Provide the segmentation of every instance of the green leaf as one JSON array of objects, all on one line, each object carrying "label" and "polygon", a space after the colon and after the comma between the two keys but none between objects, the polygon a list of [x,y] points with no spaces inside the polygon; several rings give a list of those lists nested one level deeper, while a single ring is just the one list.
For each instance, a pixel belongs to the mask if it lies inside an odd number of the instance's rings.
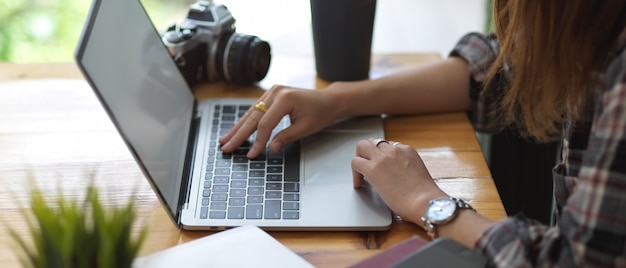
[{"label": "green leaf", "polygon": [[22,238],[14,231],[10,229],[10,234],[17,243],[21,256],[20,260],[25,267],[94,267],[105,268],[130,267],[133,260],[137,255],[146,235],[146,230],[142,228],[136,237],[132,236],[136,216],[132,199],[125,206],[115,207],[105,207],[100,200],[97,188],[91,185],[87,189],[86,199],[81,202],[68,199],[61,194],[56,195],[55,200],[47,200],[39,188],[34,187],[31,191],[30,210],[24,209],[24,217],[28,223],[28,228],[32,239],[30,244]]}]

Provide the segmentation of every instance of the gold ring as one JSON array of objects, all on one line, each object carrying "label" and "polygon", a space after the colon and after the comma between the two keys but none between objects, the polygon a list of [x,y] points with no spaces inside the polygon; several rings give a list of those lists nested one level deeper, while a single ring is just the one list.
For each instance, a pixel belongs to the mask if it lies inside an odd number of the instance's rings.
[{"label": "gold ring", "polygon": [[268,108],[265,102],[261,101],[259,101],[252,107],[256,110],[264,113],[267,112]]},{"label": "gold ring", "polygon": [[384,143],[389,143],[389,142],[383,139],[377,139],[373,140],[373,141],[376,147],[378,147],[379,144]]},{"label": "gold ring", "polygon": [[392,145],[392,147],[396,147],[398,145],[402,143],[399,142],[394,142]]}]

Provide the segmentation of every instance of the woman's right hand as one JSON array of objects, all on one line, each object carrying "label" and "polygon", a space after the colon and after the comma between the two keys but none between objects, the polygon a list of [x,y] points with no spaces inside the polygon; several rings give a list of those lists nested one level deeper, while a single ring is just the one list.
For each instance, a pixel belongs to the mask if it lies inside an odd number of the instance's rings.
[{"label": "woman's right hand", "polygon": [[[225,152],[232,152],[242,144],[253,132],[257,131],[256,138],[247,155],[248,158],[254,158],[263,152],[268,140],[270,143],[270,150],[275,153],[288,144],[301,138],[305,137],[321,130],[335,120],[339,115],[333,104],[333,99],[329,97],[325,90],[308,90],[276,85],[258,99],[267,105],[267,111],[263,112],[255,109],[254,107],[250,108],[228,133],[221,137],[219,141],[222,145],[221,149]],[[291,125],[274,136],[273,140],[269,141],[272,131],[286,114],[290,117]]]}]

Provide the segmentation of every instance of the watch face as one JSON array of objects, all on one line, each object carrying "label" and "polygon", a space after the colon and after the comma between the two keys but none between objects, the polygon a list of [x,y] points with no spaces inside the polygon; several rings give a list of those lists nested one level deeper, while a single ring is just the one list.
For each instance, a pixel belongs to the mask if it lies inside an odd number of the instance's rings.
[{"label": "watch face", "polygon": [[455,212],[457,208],[456,203],[452,200],[448,198],[439,198],[441,199],[436,199],[432,201],[432,202],[427,209],[426,215],[431,222],[435,223],[439,223],[447,221]]}]

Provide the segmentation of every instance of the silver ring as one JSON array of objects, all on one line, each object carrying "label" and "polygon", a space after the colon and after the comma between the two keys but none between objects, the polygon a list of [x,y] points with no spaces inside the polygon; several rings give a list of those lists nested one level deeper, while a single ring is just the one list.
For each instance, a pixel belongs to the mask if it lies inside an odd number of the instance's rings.
[{"label": "silver ring", "polygon": [[372,143],[374,143],[377,148],[379,144],[382,143],[389,143],[389,142],[383,139],[376,139],[372,141],[374,142]]},{"label": "silver ring", "polygon": [[393,146],[394,148],[398,145],[402,143],[400,142],[395,142],[392,144],[392,148]]}]

